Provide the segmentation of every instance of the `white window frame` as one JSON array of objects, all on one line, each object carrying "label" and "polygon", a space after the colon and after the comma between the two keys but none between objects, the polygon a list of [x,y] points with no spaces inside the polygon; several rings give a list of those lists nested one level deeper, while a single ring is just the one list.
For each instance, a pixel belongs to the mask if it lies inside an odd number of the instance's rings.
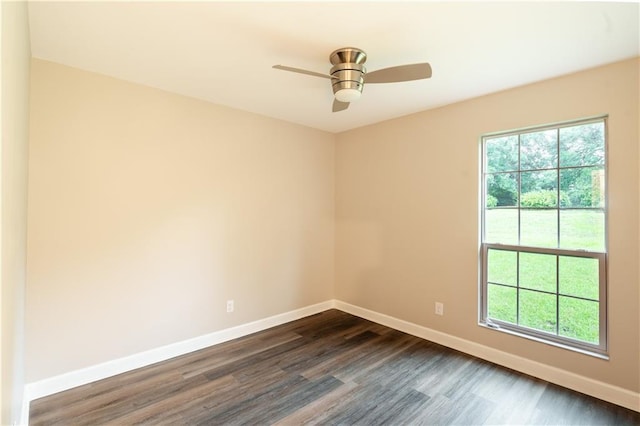
[{"label": "white window frame", "polygon": [[[480,175],[481,182],[480,211],[480,280],[479,303],[479,325],[495,330],[598,357],[608,359],[608,331],[607,274],[608,252],[607,244],[608,240],[608,159],[607,150],[608,146],[607,121],[606,115],[582,120],[576,120],[549,125],[532,127],[505,132],[492,133],[483,135],[480,139],[481,166]],[[605,152],[604,165],[605,185],[605,196],[603,209],[604,217],[604,252],[599,252],[580,249],[573,250],[569,249],[534,247],[516,244],[502,244],[485,242],[486,185],[487,163],[485,156],[485,140],[500,137],[518,135],[534,132],[577,126],[601,121],[604,125],[604,146]],[[488,317],[488,252],[493,249],[515,252],[517,257],[521,253],[538,253],[556,255],[556,260],[561,256],[565,256],[597,259],[599,275],[599,344],[594,344],[515,324]],[[558,301],[562,295],[556,286],[556,293],[548,293],[556,296],[556,328],[558,324]],[[516,288],[516,303],[519,303],[519,282],[511,288]],[[521,211],[520,200],[520,187],[518,187],[518,198],[517,209]],[[561,212],[560,200],[558,200],[557,210]],[[559,162],[554,169],[561,170]],[[517,173],[523,173],[519,165]],[[558,232],[560,232],[560,223],[558,223]],[[519,310],[516,306],[517,316]]]}]

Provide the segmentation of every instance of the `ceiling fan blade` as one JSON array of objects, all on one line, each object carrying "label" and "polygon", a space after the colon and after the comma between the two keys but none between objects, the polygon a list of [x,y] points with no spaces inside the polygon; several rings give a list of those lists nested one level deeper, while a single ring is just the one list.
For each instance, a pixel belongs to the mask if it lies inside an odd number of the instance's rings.
[{"label": "ceiling fan blade", "polygon": [[432,70],[429,63],[418,63],[414,64],[404,65],[381,69],[365,74],[364,79],[365,83],[388,83],[409,81],[430,78],[432,75]]},{"label": "ceiling fan blade", "polygon": [[334,99],[332,108],[332,112],[337,112],[345,110],[348,108],[350,103],[348,102],[343,102],[339,101],[336,99]]},{"label": "ceiling fan blade", "polygon": [[316,72],[297,68],[287,66],[279,65],[275,65],[271,68],[282,70],[298,73],[299,73],[312,76],[330,79],[336,78],[333,76]]}]

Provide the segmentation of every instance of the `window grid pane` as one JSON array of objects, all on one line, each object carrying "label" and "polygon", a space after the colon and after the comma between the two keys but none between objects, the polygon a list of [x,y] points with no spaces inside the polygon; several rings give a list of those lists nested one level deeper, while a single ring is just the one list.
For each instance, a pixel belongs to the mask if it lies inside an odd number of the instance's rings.
[{"label": "window grid pane", "polygon": [[[514,247],[507,250],[501,246],[490,244],[486,256],[486,266],[488,273],[488,319],[495,321],[509,323],[558,336],[589,343],[599,343],[593,341],[599,330],[599,316],[593,313],[594,309],[599,312],[599,297],[593,287],[598,285],[600,277],[600,262],[604,262],[604,258],[594,254],[571,255],[550,253],[554,249],[527,249]],[[561,290],[560,280],[566,283]]]},{"label": "window grid pane", "polygon": [[[483,241],[491,242],[514,243],[516,233],[518,244],[539,247],[552,247],[595,250],[605,252],[604,219],[598,223],[596,232],[584,247],[581,239],[589,238],[589,232],[584,232],[585,222],[592,222],[598,219],[586,212],[599,210],[604,218],[605,183],[604,156],[604,139],[585,142],[585,138],[604,138],[604,119],[595,122],[512,135],[484,138],[485,152],[483,163],[486,171],[483,178],[485,218],[490,219],[490,212],[503,208],[517,208],[517,228],[502,226],[499,236],[493,233],[492,225],[503,222],[483,223]],[[542,213],[538,215],[528,211],[533,209],[554,211],[556,217]],[[514,168],[515,159],[514,148],[516,141],[518,162]],[[565,211],[580,210],[584,212],[563,215]],[[555,221],[555,225],[550,225],[548,221]],[[536,231],[541,229],[543,233],[538,235]],[[558,162],[563,155],[566,160]],[[563,224],[561,214],[566,218]],[[540,143],[540,147],[534,145]]]}]

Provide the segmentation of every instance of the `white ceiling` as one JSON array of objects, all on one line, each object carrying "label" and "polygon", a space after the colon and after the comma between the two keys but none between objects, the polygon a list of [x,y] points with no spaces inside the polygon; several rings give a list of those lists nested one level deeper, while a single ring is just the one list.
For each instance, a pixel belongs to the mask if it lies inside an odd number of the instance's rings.
[{"label": "white ceiling", "polygon": [[[533,82],[640,55],[638,2],[381,2],[292,2],[219,2],[29,2],[32,56],[244,110],[332,132],[337,132]],[[430,80],[365,86],[361,99],[342,112],[331,113],[332,94],[329,80],[271,69],[272,65],[281,64],[322,72],[329,72],[328,56],[333,50],[347,46],[359,47],[368,53],[367,68],[371,71],[389,66],[428,61],[434,70]]]}]

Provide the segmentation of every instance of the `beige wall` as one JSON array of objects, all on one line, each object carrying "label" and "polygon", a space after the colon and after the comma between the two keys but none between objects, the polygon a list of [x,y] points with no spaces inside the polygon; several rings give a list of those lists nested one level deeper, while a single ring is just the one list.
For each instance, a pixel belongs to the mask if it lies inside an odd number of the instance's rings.
[{"label": "beige wall", "polygon": [[[351,131],[338,135],[336,149],[336,298],[343,301],[614,385],[636,392],[640,391],[640,305],[638,261],[639,257],[639,153],[638,132],[639,108],[639,62],[635,59],[499,93]],[[609,298],[610,360],[606,361],[498,332],[478,326],[478,252],[479,136],[485,133],[592,116],[609,113]],[[434,301],[445,303],[445,316],[434,315]]]},{"label": "beige wall", "polygon": [[2,34],[1,146],[1,165],[0,254],[1,287],[0,298],[1,350],[0,355],[1,409],[0,424],[10,424],[18,421],[22,402],[24,383],[24,342],[23,331],[26,260],[27,171],[28,138],[29,122],[29,85],[30,45],[27,8],[27,2],[2,2],[0,6]]},{"label": "beige wall", "polygon": [[[333,295],[334,264],[334,135],[323,132],[215,105],[40,60],[32,60],[32,75],[27,306],[26,310],[27,378],[28,383],[331,299]],[[235,299],[235,313],[226,314],[226,299]]]}]

